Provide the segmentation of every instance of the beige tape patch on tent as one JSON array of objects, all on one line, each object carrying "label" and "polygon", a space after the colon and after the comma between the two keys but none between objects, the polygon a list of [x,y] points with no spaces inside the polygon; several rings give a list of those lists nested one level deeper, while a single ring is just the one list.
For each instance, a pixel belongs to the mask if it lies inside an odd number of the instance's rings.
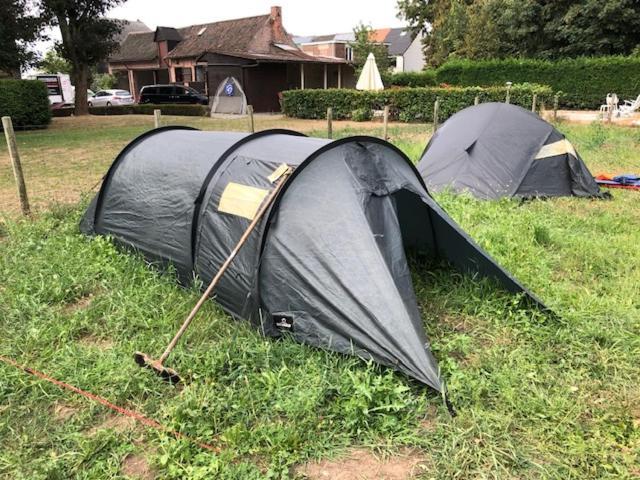
[{"label": "beige tape patch on tent", "polygon": [[577,154],[571,142],[566,139],[561,140],[551,144],[545,145],[542,147],[534,159],[543,159],[565,154],[570,154],[577,158]]},{"label": "beige tape patch on tent", "polygon": [[246,218],[252,220],[255,216],[263,201],[269,193],[269,190],[254,187],[231,182],[228,183],[223,192],[218,207],[218,211]]}]

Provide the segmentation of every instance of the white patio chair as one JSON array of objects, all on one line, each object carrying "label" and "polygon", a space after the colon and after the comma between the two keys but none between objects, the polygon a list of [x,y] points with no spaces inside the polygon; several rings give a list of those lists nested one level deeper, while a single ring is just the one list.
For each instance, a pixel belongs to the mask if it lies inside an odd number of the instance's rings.
[{"label": "white patio chair", "polygon": [[620,108],[620,115],[625,116],[629,116],[637,111],[640,107],[640,95],[633,101],[629,100],[625,100],[624,104]]},{"label": "white patio chair", "polygon": [[611,117],[615,117],[620,115],[618,106],[619,100],[618,96],[614,92],[613,94],[609,93],[606,98],[606,104],[600,105],[600,114],[603,119]]}]

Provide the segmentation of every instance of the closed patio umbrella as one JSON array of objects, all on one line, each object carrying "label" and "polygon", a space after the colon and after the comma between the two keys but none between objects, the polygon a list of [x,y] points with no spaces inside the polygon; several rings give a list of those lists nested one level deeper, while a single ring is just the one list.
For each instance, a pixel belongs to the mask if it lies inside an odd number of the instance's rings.
[{"label": "closed patio umbrella", "polygon": [[383,90],[384,88],[378,68],[373,53],[369,53],[369,54],[363,68],[356,85],[356,89],[374,91]]}]

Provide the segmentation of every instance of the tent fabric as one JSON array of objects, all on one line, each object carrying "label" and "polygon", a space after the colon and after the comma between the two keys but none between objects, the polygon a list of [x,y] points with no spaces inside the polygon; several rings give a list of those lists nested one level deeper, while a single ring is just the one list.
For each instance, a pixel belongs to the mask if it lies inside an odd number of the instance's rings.
[{"label": "tent fabric", "polygon": [[474,243],[432,200],[415,168],[404,154],[387,142],[372,137],[353,137],[334,141],[310,138],[285,130],[264,131],[255,134],[201,131],[169,127],[151,131],[130,143],[115,160],[82,221],[81,230],[87,234],[111,235],[118,244],[138,250],[150,261],[162,265],[173,264],[181,281],[188,284],[196,274],[206,286],[212,279],[250,222],[246,204],[259,202],[260,192],[274,188],[268,177],[284,162],[295,169],[267,214],[254,231],[216,288],[214,298],[233,317],[249,320],[267,336],[280,336],[285,332],[302,343],[374,360],[392,367],[439,391],[443,388],[436,361],[431,352],[411,280],[405,249],[414,249],[435,259],[445,260],[461,270],[492,278],[506,289],[536,299]]},{"label": "tent fabric", "polygon": [[486,103],[464,109],[451,117],[437,130],[427,146],[417,167],[430,191],[439,191],[449,188],[457,192],[466,191],[480,199],[495,199],[505,197],[554,197],[559,196],[602,197],[603,195],[588,169],[569,141],[557,129],[534,113],[514,105],[502,103]]}]

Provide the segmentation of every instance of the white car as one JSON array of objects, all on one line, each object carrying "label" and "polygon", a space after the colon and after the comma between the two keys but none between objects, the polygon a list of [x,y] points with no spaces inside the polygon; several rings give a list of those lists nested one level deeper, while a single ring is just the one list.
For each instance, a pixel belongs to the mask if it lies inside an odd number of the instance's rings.
[{"label": "white car", "polygon": [[111,90],[101,90],[88,100],[88,106],[96,106],[129,105],[134,103],[134,99],[130,92],[122,90],[109,89]]}]

